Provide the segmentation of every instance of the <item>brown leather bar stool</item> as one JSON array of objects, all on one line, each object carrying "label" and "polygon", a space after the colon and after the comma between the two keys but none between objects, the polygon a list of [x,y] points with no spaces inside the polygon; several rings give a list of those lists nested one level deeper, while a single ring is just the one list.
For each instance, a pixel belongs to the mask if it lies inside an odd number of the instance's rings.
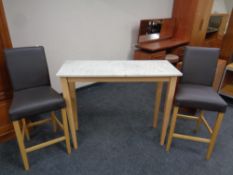
[{"label": "brown leather bar stool", "polygon": [[[14,128],[25,170],[29,170],[29,164],[27,154],[31,152],[48,146],[57,143],[65,141],[66,145],[67,153],[70,154],[71,152],[70,141],[68,129],[67,118],[65,107],[65,102],[61,95],[51,88],[47,64],[44,49],[43,47],[24,47],[26,48],[21,48],[5,49],[5,57],[10,77],[13,87],[14,92],[11,106],[9,112],[10,117],[13,123]],[[56,131],[56,126],[58,126],[64,131],[64,135],[37,145],[26,148],[24,142],[25,134],[28,139],[30,138],[28,128],[48,122],[53,123],[54,130]],[[35,116],[39,114],[47,113],[51,111],[51,118],[29,123],[29,124],[26,123],[26,119],[32,120]],[[54,111],[61,109],[63,125],[56,117]],[[21,129],[21,120],[23,124]]]},{"label": "brown leather bar stool", "polygon": [[[218,57],[219,57],[219,49],[215,48],[188,47],[187,47],[185,50],[183,65],[183,76],[176,95],[175,100],[175,105],[174,109],[167,143],[166,150],[169,151],[173,138],[189,140],[197,142],[207,143],[209,145],[206,157],[207,161],[211,157],[217,137],[223,118],[225,112],[227,107],[227,103],[222,99],[212,87],[212,85],[216,69]],[[175,130],[176,120],[179,118],[190,119],[196,121],[196,132],[202,122],[206,127],[210,134],[210,138],[205,138],[187,135],[176,133]],[[204,116],[204,110],[210,111],[214,111],[218,113],[216,121],[213,130],[210,126]],[[178,113],[180,107],[186,107],[200,110],[200,116],[190,116]]]}]

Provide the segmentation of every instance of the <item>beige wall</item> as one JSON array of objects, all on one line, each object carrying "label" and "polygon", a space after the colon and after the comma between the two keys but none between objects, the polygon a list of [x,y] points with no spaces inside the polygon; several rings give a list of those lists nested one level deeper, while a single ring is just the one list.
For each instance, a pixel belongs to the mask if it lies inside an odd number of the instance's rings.
[{"label": "beige wall", "polygon": [[59,80],[55,75],[59,68],[65,60],[70,59],[131,59],[137,34],[138,27],[140,19],[151,18],[160,18],[171,17],[173,4],[173,0],[4,0],[4,4],[12,40],[14,47],[40,45],[45,47],[52,84],[55,89],[60,90]]}]

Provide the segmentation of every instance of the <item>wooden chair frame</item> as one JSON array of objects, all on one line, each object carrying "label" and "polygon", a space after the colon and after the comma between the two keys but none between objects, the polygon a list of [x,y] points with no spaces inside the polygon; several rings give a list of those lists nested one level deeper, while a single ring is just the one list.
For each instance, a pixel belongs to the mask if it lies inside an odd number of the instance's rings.
[{"label": "wooden chair frame", "polygon": [[[176,106],[174,108],[171,124],[166,147],[166,151],[169,151],[171,146],[172,140],[174,138],[180,139],[189,140],[197,142],[207,143],[209,145],[206,157],[207,160],[209,160],[212,154],[219,131],[224,115],[224,113],[219,112],[217,116],[217,118],[215,122],[214,128],[212,129],[207,121],[204,116],[204,111],[202,111],[200,112],[200,116],[191,116],[180,114],[178,112],[180,107]],[[176,123],[177,118],[189,119],[194,120],[197,122],[195,131],[197,132],[199,129],[201,123],[203,123],[208,130],[208,131],[210,134],[211,135],[210,138],[205,138],[187,135],[175,133],[175,129]]]},{"label": "wooden chair frame", "polygon": [[[51,112],[51,114],[50,118],[34,122],[29,122],[31,123],[27,124],[25,119],[23,119],[21,120],[22,124],[22,130],[20,126],[20,121],[14,121],[13,124],[17,140],[20,151],[24,166],[25,170],[29,170],[29,164],[27,156],[27,153],[29,153],[46,147],[57,143],[65,141],[66,143],[66,149],[68,154],[72,153],[71,152],[70,140],[68,128],[67,117],[65,108],[63,108],[62,110],[61,108],[62,119],[62,123],[58,120],[54,112]],[[51,122],[53,126],[53,131],[56,132],[58,126],[64,131],[64,135],[60,137],[41,143],[27,148],[25,146],[24,141],[25,135],[27,139],[30,140],[29,129],[29,128],[43,124],[50,122]]]}]

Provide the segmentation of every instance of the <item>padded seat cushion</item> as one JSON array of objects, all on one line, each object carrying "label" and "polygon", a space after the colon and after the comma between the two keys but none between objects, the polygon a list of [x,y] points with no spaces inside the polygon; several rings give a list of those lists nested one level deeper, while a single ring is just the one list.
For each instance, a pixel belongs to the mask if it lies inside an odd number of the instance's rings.
[{"label": "padded seat cushion", "polygon": [[19,120],[26,117],[31,117],[31,116],[56,110],[65,107],[65,102],[61,95],[59,94],[49,86],[42,86],[40,87],[32,88],[18,91],[14,92],[14,96],[12,102],[9,112],[12,121],[13,120]]},{"label": "padded seat cushion", "polygon": [[200,85],[188,84],[180,84],[178,88],[177,94],[175,99],[175,103],[177,106],[184,107],[196,108],[199,109],[213,111],[221,112],[225,112],[227,107],[227,103],[214,91],[212,87]]}]

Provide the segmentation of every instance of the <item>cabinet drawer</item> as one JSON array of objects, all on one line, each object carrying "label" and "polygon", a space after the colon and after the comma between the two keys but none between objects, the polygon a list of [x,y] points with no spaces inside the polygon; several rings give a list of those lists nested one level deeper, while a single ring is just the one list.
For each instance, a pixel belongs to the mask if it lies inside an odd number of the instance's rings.
[{"label": "cabinet drawer", "polygon": [[140,50],[136,50],[134,54],[134,59],[137,60],[156,60],[156,59],[160,60],[165,58],[166,52],[164,51],[152,52],[148,52]]}]

